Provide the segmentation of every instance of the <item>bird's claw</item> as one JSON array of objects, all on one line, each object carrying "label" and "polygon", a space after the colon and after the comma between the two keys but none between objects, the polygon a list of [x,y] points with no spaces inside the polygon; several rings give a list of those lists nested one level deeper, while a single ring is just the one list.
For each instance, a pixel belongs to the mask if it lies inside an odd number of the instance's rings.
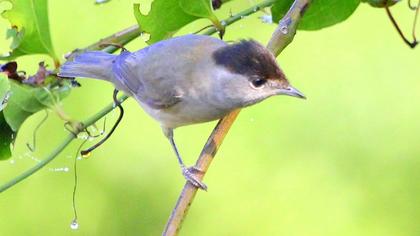
[{"label": "bird's claw", "polygon": [[207,191],[207,186],[198,178],[196,174],[203,173],[203,171],[199,169],[194,166],[188,168],[187,167],[183,167],[182,169],[182,173],[187,181],[196,187],[201,189]]}]

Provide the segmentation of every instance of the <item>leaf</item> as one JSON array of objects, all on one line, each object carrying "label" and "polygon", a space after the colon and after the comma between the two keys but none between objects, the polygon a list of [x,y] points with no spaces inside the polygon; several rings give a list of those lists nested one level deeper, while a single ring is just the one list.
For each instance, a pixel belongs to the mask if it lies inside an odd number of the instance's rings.
[{"label": "leaf", "polygon": [[[299,24],[298,29],[305,30],[316,30],[330,26],[336,24],[345,20],[355,11],[359,4],[361,0],[313,0],[306,11],[300,23]],[[277,0],[272,7],[271,10],[273,17],[273,22],[278,22],[286,13],[294,1],[292,0]]]},{"label": "leaf", "polygon": [[383,8],[387,6],[389,7],[394,5],[399,2],[401,1],[399,0],[361,0],[361,2],[365,2],[370,4],[373,7],[379,8]]},{"label": "leaf", "polygon": [[[27,118],[39,111],[48,108],[55,108],[60,100],[69,94],[71,87],[71,83],[64,80],[62,85],[56,85],[51,88],[47,89],[47,87],[35,87],[28,85],[22,84],[18,82],[9,80],[11,95],[6,107],[0,112],[0,160],[4,160],[9,158],[11,154],[10,147],[16,137],[20,127]],[[0,90],[1,91],[3,82],[0,82]]]},{"label": "leaf", "polygon": [[[22,82],[8,79],[2,74],[0,74],[0,98],[8,97],[7,106],[1,106],[0,113],[0,160],[4,160],[9,158],[11,154],[10,147],[13,142],[15,137],[24,121],[32,115],[37,112],[44,109],[51,108],[55,110],[59,110],[59,102],[70,93],[72,85],[71,81],[65,80],[58,80],[56,77],[48,76],[49,72],[45,68],[43,63],[39,63],[40,68],[35,75],[28,78],[24,78]],[[28,82],[30,78],[34,78],[35,82],[42,77],[42,86],[34,86],[41,84],[37,83]],[[7,74],[11,71],[3,71]]]},{"label": "leaf", "polygon": [[0,113],[6,105],[7,103],[8,97],[10,93],[10,85],[8,79],[2,75],[0,75]]},{"label": "leaf", "polygon": [[11,46],[10,45],[11,51],[9,54],[0,56],[0,59],[5,60],[9,60],[23,55],[36,54],[47,54],[52,57],[55,61],[59,61],[55,53],[51,42],[49,26],[47,0],[0,0],[0,2],[10,2],[12,5],[12,9],[2,12],[3,17],[9,20],[11,27],[7,32],[7,37],[13,39]]},{"label": "leaf", "polygon": [[11,157],[11,144],[12,144],[14,140],[15,134],[11,129],[9,125],[5,121],[3,112],[0,112],[0,160],[5,160]]},{"label": "leaf", "polygon": [[6,107],[3,111],[5,119],[7,123],[11,128],[16,133],[20,127],[25,120],[30,116],[35,113],[41,110],[48,108],[53,108],[57,105],[60,100],[69,94],[70,90],[70,85],[66,84],[62,86],[57,86],[48,90],[47,87],[33,87],[28,85],[20,84],[14,81],[10,81],[11,87],[11,94],[10,98]]},{"label": "leaf", "polygon": [[205,18],[210,18],[215,17],[211,4],[210,0],[196,0],[192,2],[195,4],[191,4],[192,0],[179,0],[179,5],[185,13],[195,16]]},{"label": "leaf", "polygon": [[200,18],[209,18],[218,28],[222,27],[216,16],[214,15],[210,0],[196,0],[192,1],[188,0],[153,0],[150,11],[147,15],[143,15],[140,11],[140,4],[134,4],[134,14],[141,29],[145,32],[150,34],[150,39],[146,42],[150,44],[172,37],[176,32],[184,26]]}]

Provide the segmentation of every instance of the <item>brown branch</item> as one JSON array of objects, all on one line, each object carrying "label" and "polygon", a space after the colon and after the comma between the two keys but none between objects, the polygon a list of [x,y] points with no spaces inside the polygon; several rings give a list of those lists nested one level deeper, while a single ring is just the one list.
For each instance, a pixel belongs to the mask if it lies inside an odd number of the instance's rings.
[{"label": "brown branch", "polygon": [[[279,23],[269,42],[267,47],[274,55],[278,56],[283,49],[292,41],[296,31],[298,23],[300,19],[311,0],[295,0],[287,13]],[[240,111],[239,109],[232,112],[219,121],[207,141],[197,161],[195,166],[203,171],[199,178],[202,179],[207,171],[223,140]],[[177,235],[197,192],[198,188],[187,182],[186,182],[164,230],[162,235],[167,236],[172,236]]]}]

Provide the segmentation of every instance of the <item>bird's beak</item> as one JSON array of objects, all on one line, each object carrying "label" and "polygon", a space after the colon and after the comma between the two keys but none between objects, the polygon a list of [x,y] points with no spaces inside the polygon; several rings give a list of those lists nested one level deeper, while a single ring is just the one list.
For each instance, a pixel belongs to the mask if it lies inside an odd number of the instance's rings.
[{"label": "bird's beak", "polygon": [[292,86],[290,84],[288,87],[284,89],[280,89],[278,93],[278,94],[287,95],[299,98],[306,99],[305,95],[301,92]]}]

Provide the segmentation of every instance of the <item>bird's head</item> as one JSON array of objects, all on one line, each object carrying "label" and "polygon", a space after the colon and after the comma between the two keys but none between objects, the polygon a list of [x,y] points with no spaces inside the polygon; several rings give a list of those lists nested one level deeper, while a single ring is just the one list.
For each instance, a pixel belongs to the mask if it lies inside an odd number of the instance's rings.
[{"label": "bird's head", "polygon": [[292,87],[282,71],[279,67],[272,53],[259,43],[253,40],[242,40],[240,42],[224,46],[213,53],[213,58],[216,65],[220,67],[223,72],[219,78],[222,84],[220,89],[224,95],[238,106],[245,107],[257,103],[269,97],[276,95],[287,95],[300,98],[306,98],[303,94],[293,87]]}]

